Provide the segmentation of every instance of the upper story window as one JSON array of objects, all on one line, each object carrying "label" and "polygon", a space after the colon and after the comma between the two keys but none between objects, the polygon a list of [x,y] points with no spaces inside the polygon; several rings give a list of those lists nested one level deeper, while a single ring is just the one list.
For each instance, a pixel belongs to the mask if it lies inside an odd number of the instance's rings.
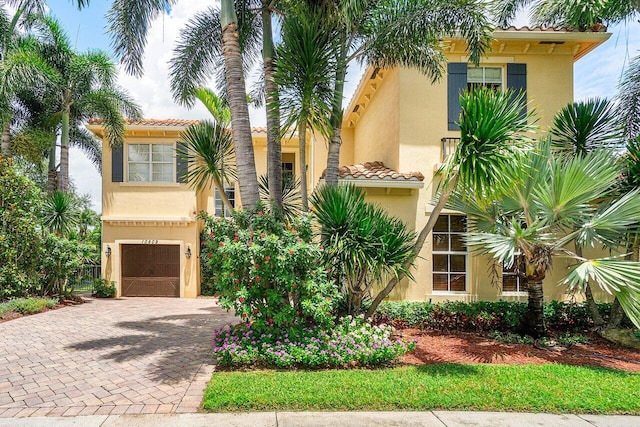
[{"label": "upper story window", "polygon": [[469,66],[467,72],[467,89],[470,90],[480,87],[486,87],[495,90],[502,90],[503,81],[502,74],[502,67],[487,67],[481,66],[479,67]]},{"label": "upper story window", "polygon": [[127,180],[130,182],[174,182],[175,178],[175,161],[174,148],[172,144],[129,144],[127,147],[127,164],[128,170]]},{"label": "upper story window", "polygon": [[293,181],[294,179],[294,163],[292,162],[287,162],[284,161],[280,164],[282,164],[282,175],[283,181],[288,180]]},{"label": "upper story window", "polygon": [[[232,212],[225,206],[218,190],[214,188],[215,210],[215,216],[220,217],[231,217]],[[225,185],[224,189],[228,199],[231,205],[235,208],[235,186],[231,185]]]},{"label": "upper story window", "polygon": [[466,217],[461,215],[440,215],[434,228],[433,235],[432,263],[433,271],[433,291],[458,292],[466,292],[467,274],[467,248],[462,236],[466,231]]}]

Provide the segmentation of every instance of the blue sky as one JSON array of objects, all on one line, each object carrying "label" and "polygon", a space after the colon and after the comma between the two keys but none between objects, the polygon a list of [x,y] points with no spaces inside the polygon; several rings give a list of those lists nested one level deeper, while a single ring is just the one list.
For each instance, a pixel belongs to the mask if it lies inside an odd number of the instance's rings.
[{"label": "blue sky", "polygon": [[[121,73],[119,81],[121,86],[128,90],[141,105],[145,116],[151,118],[201,118],[207,116],[206,110],[197,107],[190,111],[173,103],[169,90],[167,75],[167,63],[171,56],[174,41],[186,21],[196,12],[213,4],[213,0],[192,0],[180,2],[169,15],[158,19],[150,29],[145,58],[145,75],[140,79]],[[633,21],[629,23],[608,28],[613,35],[607,42],[574,65],[574,95],[576,100],[594,96],[613,97],[625,66],[633,56],[640,54],[640,23]],[[105,28],[106,24],[105,14],[111,2],[104,0],[92,0],[89,8],[79,11],[72,4],[70,0],[48,0],[51,11],[60,21],[79,51],[90,49],[101,49],[113,54]],[[101,183],[99,174],[81,152],[72,149],[71,158],[71,176],[79,191],[91,195],[96,210],[100,211]],[[348,75],[347,90],[347,103],[360,77],[357,67]],[[251,114],[252,126],[263,126],[266,121],[264,110],[254,110]],[[526,24],[526,18],[519,18],[516,25]]]}]

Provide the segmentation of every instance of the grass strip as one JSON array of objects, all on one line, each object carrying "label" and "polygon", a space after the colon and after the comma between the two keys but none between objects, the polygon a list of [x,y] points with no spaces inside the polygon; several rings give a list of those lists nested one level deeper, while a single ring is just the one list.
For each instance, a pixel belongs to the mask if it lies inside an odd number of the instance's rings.
[{"label": "grass strip", "polygon": [[400,410],[465,410],[567,413],[640,414],[640,374],[602,368],[561,365],[489,365],[438,364],[416,367],[404,367],[374,370],[276,371],[232,372],[215,372],[205,392],[203,403],[203,409],[214,412],[279,410],[299,411],[314,410],[332,411],[365,410],[379,411]]}]

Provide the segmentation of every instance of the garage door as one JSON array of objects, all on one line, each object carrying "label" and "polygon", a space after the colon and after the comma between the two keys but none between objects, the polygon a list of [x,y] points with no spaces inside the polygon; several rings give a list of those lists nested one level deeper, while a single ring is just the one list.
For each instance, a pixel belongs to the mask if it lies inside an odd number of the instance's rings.
[{"label": "garage door", "polygon": [[122,296],[147,296],[180,297],[180,247],[176,245],[122,245]]}]

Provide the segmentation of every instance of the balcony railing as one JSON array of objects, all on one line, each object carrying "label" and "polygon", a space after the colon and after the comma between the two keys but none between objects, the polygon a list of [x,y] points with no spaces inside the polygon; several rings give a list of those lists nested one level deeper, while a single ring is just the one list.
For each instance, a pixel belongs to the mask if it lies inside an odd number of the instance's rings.
[{"label": "balcony railing", "polygon": [[446,161],[446,160],[454,151],[457,145],[460,141],[460,137],[444,137],[441,139],[442,147],[442,162]]}]

